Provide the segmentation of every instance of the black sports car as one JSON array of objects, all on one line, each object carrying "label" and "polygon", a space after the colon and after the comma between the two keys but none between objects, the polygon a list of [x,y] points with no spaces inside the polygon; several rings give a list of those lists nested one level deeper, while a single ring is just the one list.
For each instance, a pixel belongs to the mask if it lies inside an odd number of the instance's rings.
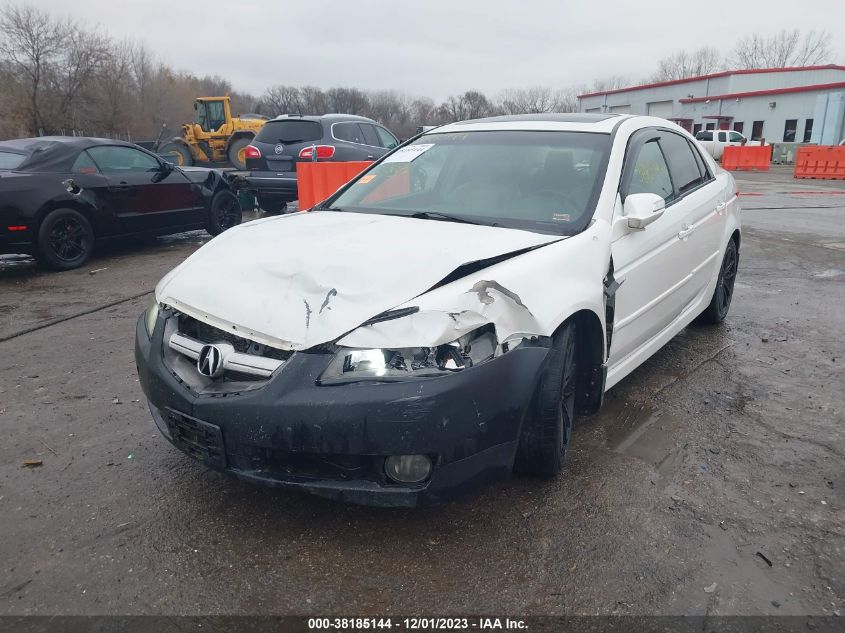
[{"label": "black sports car", "polygon": [[76,137],[42,137],[0,142],[0,253],[24,253],[33,255],[43,266],[57,270],[68,270],[82,265],[90,257],[95,241],[130,235],[159,235],[203,228],[214,236],[241,222],[241,210],[238,199],[220,171],[200,168],[179,168],[132,144],[113,140]]}]

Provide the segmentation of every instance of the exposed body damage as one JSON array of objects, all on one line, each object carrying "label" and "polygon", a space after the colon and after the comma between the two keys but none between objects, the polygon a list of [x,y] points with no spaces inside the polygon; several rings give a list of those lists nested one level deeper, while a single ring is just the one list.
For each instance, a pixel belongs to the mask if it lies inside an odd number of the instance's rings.
[{"label": "exposed body damage", "polygon": [[[420,137],[418,150],[379,162],[312,212],[256,221],[217,237],[168,274],[156,288],[156,300],[136,327],[136,356],[140,380],[158,428],[174,445],[211,466],[249,480],[360,503],[400,506],[437,502],[478,484],[508,477],[515,465],[535,474],[556,474],[569,442],[573,414],[595,412],[607,390],[700,314],[716,323],[725,316],[733,286],[722,274],[732,252],[735,269],[739,225],[733,179],[699,151],[680,129],[658,118],[591,115],[547,115],[450,125]],[[669,177],[670,194],[652,193],[654,165],[636,166],[641,146],[664,141],[681,146],[700,181],[679,192]],[[523,160],[506,174],[500,169],[518,147]]]},{"label": "exposed body damage", "polygon": [[[157,301],[177,308],[213,326],[262,343],[288,350],[302,350],[338,339],[372,317],[402,305],[423,294],[462,265],[561,240],[562,236],[367,214],[318,212],[283,216],[246,224],[215,239],[188,259],[158,284],[156,292]],[[478,305],[477,294],[473,294],[468,306]],[[220,267],[221,257],[228,265]],[[469,308],[457,306],[454,312]]]},{"label": "exposed body damage", "polygon": [[[340,345],[355,347],[389,347],[401,345],[438,345],[447,343],[487,323],[495,325],[499,343],[524,337],[549,336],[570,316],[581,310],[590,310],[604,326],[605,305],[600,281],[606,274],[610,256],[609,226],[598,220],[583,233],[533,250],[479,271],[423,294],[395,307],[401,309],[416,306],[420,311],[402,318],[359,327],[338,341]],[[537,275],[526,275],[526,271],[544,271]]]}]

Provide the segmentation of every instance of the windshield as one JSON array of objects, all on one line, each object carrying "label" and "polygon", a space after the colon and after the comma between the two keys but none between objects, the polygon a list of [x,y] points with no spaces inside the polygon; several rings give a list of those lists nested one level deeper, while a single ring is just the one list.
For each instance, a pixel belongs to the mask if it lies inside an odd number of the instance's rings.
[{"label": "windshield", "polygon": [[23,161],[27,157],[23,154],[8,152],[4,152],[0,151],[0,169],[11,170],[17,168]]},{"label": "windshield", "polygon": [[426,217],[437,220],[451,219],[491,225],[567,234],[581,231],[590,221],[603,179],[610,145],[610,135],[578,132],[490,131],[486,132],[446,133],[426,135],[399,149],[358,179],[330,205],[330,209],[338,210]]}]

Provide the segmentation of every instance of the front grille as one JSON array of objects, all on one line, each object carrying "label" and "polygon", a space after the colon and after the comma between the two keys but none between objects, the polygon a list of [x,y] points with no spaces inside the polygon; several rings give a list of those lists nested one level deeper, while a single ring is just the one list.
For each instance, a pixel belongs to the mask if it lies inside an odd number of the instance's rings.
[{"label": "front grille", "polygon": [[292,351],[282,350],[263,345],[212,326],[181,313],[178,317],[178,332],[184,335],[206,344],[225,342],[231,344],[237,352],[250,354],[285,361],[293,355]]},{"label": "front grille", "polygon": [[170,432],[173,442],[189,455],[212,467],[221,469],[226,467],[226,457],[221,428],[217,426],[191,417],[171,409],[164,409],[163,416]]},{"label": "front grille", "polygon": [[302,479],[315,479],[348,481],[353,480],[363,480],[382,481],[383,457],[359,455],[327,454],[291,452],[263,447],[241,445],[234,450],[238,453],[230,455],[230,461],[235,468],[241,470],[261,471],[271,476]]}]

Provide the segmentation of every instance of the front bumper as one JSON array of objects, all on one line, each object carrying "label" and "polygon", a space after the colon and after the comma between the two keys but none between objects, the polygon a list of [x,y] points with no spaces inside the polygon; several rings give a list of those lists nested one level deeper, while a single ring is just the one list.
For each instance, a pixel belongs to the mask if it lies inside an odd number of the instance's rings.
[{"label": "front bumper", "polygon": [[[162,351],[164,319],[160,317],[152,337],[148,336],[143,317],[137,323],[135,352],[140,382],[160,431],[177,447],[214,468],[253,482],[296,489],[343,501],[370,505],[407,506],[440,502],[473,487],[510,477],[522,420],[549,350],[540,346],[519,348],[477,367],[443,377],[381,384],[359,383],[318,387],[315,382],[331,358],[328,354],[297,353],[260,388],[239,393],[199,395],[191,391],[164,363]],[[425,483],[404,485],[388,482],[382,470],[386,455],[427,454],[435,461],[432,474]]]},{"label": "front bumper", "polygon": [[281,174],[271,171],[266,172],[252,171],[245,178],[248,184],[249,189],[256,192],[259,196],[273,199],[287,203],[298,199],[297,179],[295,173],[285,174]]}]

